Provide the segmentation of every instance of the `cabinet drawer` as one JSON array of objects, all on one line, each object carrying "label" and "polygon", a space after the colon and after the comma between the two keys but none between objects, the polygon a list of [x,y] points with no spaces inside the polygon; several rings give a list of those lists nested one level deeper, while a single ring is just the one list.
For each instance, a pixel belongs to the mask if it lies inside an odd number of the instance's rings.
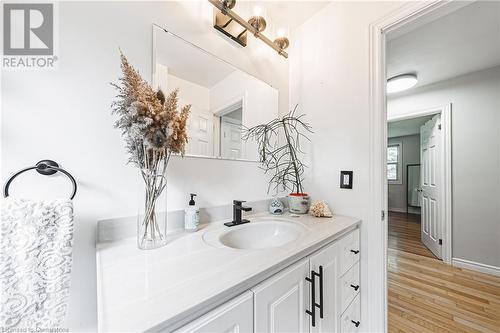
[{"label": "cabinet drawer", "polygon": [[340,313],[343,313],[354,298],[358,294],[360,289],[359,268],[359,261],[346,273],[340,278],[340,285],[341,305],[341,309]]},{"label": "cabinet drawer", "polygon": [[253,293],[249,291],[241,295],[200,317],[183,327],[175,331],[175,333],[218,333],[222,332],[247,333],[251,333],[254,331],[253,322]]},{"label": "cabinet drawer", "polygon": [[353,301],[342,315],[340,319],[340,333],[353,333],[360,332],[360,298],[359,293]]},{"label": "cabinet drawer", "polygon": [[359,229],[355,229],[350,233],[339,241],[340,249],[340,275],[342,275],[348,271],[353,265],[359,261],[360,254],[359,233]]}]

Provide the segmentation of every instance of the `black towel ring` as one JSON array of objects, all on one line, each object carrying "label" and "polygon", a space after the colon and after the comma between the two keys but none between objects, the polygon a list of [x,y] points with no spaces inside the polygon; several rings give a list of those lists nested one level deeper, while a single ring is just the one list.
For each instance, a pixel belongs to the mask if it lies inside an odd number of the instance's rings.
[{"label": "black towel ring", "polygon": [[43,175],[52,175],[58,172],[62,173],[68,177],[72,183],[73,187],[72,193],[70,197],[71,201],[75,197],[77,190],[77,184],[74,178],[70,173],[63,169],[59,167],[58,163],[54,161],[50,160],[42,160],[37,163],[36,166],[27,167],[19,171],[9,178],[4,187],[4,197],[9,197],[9,187],[12,181],[19,175],[27,171],[35,169],[39,173]]}]

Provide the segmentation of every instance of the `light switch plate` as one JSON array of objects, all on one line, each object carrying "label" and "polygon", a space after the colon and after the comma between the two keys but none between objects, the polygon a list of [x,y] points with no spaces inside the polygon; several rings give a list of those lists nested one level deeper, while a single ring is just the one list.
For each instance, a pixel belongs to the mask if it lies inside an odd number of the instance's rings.
[{"label": "light switch plate", "polygon": [[340,188],[347,189],[352,189],[353,187],[353,171],[341,171],[340,176]]}]

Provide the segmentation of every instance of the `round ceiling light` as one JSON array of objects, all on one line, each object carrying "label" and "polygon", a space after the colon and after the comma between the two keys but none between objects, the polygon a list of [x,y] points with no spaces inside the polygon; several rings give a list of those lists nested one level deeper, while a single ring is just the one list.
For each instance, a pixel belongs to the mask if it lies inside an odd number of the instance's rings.
[{"label": "round ceiling light", "polygon": [[418,81],[417,79],[417,75],[415,74],[401,74],[403,75],[398,75],[387,80],[387,93],[394,93],[399,92],[410,89],[416,85]]}]

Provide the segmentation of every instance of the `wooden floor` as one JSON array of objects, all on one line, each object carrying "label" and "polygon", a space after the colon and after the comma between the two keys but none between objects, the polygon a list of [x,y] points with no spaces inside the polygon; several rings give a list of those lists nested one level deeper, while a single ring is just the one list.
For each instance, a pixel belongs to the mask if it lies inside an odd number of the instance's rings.
[{"label": "wooden floor", "polygon": [[432,258],[436,258],[432,252],[424,246],[421,240],[420,215],[403,213],[389,212],[388,248],[391,248],[406,252],[424,256]]},{"label": "wooden floor", "polygon": [[390,213],[389,218],[388,280],[389,332],[423,333],[428,332],[500,332],[500,278],[493,276],[450,266],[437,259],[420,242],[420,234],[417,216],[409,216],[408,225],[404,225],[404,218],[407,214],[396,214]]}]

